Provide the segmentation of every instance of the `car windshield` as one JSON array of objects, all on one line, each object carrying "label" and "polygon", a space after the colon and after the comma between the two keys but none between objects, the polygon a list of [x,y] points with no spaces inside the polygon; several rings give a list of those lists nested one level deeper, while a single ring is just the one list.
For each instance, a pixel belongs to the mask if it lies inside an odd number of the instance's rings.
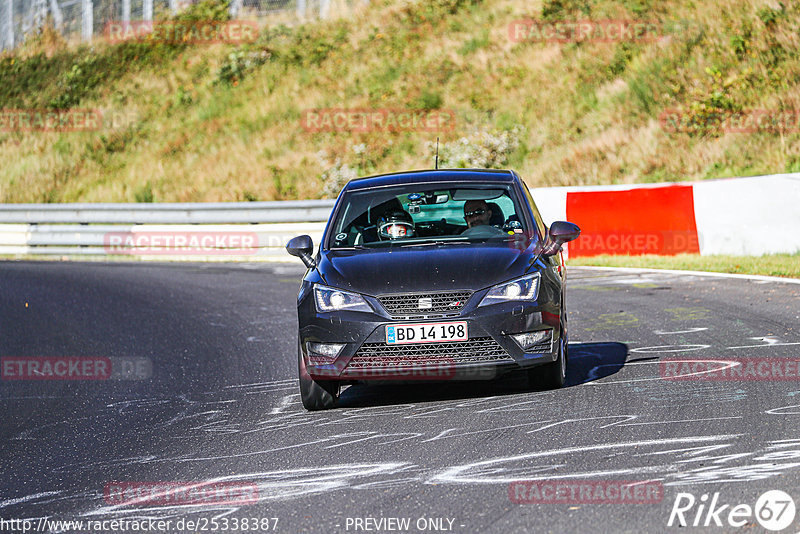
[{"label": "car windshield", "polygon": [[497,241],[528,238],[536,235],[534,230],[529,231],[526,217],[521,216],[520,203],[513,189],[503,184],[465,187],[459,185],[447,186],[413,185],[349,192],[343,197],[327,243],[330,248],[338,248],[424,245],[432,243],[452,243]]}]

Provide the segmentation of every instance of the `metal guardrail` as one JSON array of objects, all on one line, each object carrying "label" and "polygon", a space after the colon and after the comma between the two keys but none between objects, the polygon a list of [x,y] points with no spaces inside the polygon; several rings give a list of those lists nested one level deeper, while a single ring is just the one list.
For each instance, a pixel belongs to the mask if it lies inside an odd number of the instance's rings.
[{"label": "metal guardrail", "polygon": [[0,223],[18,223],[37,224],[52,223],[103,224],[220,224],[242,223],[321,222],[327,221],[335,200],[307,200],[303,201],[285,201],[221,203],[107,204],[0,204]]},{"label": "metal guardrail", "polygon": [[[290,237],[307,233],[318,244],[335,201],[331,200],[174,204],[0,204],[0,255],[94,255],[137,256],[144,259],[248,260],[293,259],[283,250]],[[647,188],[691,187],[692,203],[683,217],[692,220],[697,229],[683,230],[680,236],[697,241],[700,254],[757,255],[800,252],[800,212],[795,208],[800,195],[800,173],[736,178],[676,184],[641,184],[537,188],[531,190],[546,224],[567,219],[568,195]],[[651,225],[646,235],[637,227],[621,228],[611,236],[616,244],[620,243],[619,235],[654,237],[674,235],[674,227],[661,231]],[[596,238],[592,246],[612,247],[610,240],[598,242],[605,234],[586,227],[583,235]],[[588,216],[578,214],[579,221]]]},{"label": "metal guardrail", "polygon": [[[152,22],[161,13],[177,13],[189,4],[192,0],[0,0],[0,50],[13,49],[25,40],[28,35],[41,28],[49,18],[55,29],[68,39],[73,35],[80,35],[83,41],[103,35],[107,22]],[[328,0],[231,0],[229,12],[232,18],[265,17],[279,13],[289,20],[327,19],[338,16],[350,16],[359,3],[363,4],[366,0],[347,0],[335,2]]]},{"label": "metal guardrail", "polygon": [[318,243],[335,201],[331,200],[231,203],[111,204],[0,204],[0,254],[29,255],[97,256],[102,255],[134,256],[142,259],[253,260],[286,259],[285,245],[291,237],[308,233]]}]

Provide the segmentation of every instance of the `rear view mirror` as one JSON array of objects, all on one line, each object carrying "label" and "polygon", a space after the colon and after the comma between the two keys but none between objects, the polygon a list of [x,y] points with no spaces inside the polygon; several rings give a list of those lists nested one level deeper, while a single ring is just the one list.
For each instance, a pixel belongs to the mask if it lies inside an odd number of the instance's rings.
[{"label": "rear view mirror", "polygon": [[555,221],[550,227],[548,233],[548,242],[543,252],[545,256],[553,255],[559,252],[563,244],[576,239],[580,235],[581,229],[576,225],[566,221]]},{"label": "rear view mirror", "polygon": [[308,268],[313,268],[316,264],[312,257],[313,251],[313,241],[311,237],[307,235],[301,235],[290,240],[286,246],[286,249],[289,254],[300,258]]},{"label": "rear view mirror", "polygon": [[451,191],[451,196],[454,201],[485,200],[492,200],[498,198],[504,194],[506,190],[500,189],[456,189]]}]

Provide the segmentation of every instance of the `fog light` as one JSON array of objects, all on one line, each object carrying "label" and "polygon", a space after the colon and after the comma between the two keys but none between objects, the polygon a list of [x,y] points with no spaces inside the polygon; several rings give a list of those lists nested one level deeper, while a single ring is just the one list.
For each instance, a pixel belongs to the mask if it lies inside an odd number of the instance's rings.
[{"label": "fog light", "polygon": [[520,346],[523,350],[527,350],[534,346],[544,344],[550,345],[552,330],[541,330],[532,332],[517,334],[511,336]]},{"label": "fog light", "polygon": [[334,344],[309,342],[307,345],[309,355],[309,359],[311,363],[316,365],[330,363],[336,358],[345,345],[343,344]]}]

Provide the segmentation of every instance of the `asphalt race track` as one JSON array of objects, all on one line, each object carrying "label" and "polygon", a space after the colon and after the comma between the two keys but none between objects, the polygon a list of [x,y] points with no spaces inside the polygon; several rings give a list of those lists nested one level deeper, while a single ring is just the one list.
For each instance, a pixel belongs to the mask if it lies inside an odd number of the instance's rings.
[{"label": "asphalt race track", "polygon": [[[302,410],[297,392],[295,300],[301,264],[197,264],[0,262],[0,357],[100,357],[112,362],[112,377],[104,380],[0,380],[0,520],[29,519],[32,531],[131,532],[120,526],[59,528],[42,519],[85,521],[158,518],[171,521],[167,532],[242,531],[245,517],[252,521],[246,530],[286,532],[397,532],[407,518],[409,532],[767,532],[752,514],[739,529],[727,524],[729,511],[738,504],[753,506],[766,490],[783,490],[800,505],[800,380],[795,374],[800,346],[800,283],[570,268],[568,283],[570,357],[567,387],[557,391],[531,391],[524,377],[513,375],[489,382],[349,387],[335,411],[309,413]],[[107,492],[125,482],[207,482],[256,489],[248,502],[116,501]],[[655,486],[661,493],[646,503],[593,501],[589,497],[532,503],[534,490],[574,481],[610,486],[620,481]],[[716,379],[690,365],[721,359],[768,372]],[[692,494],[698,502],[684,513],[689,527],[666,526],[679,494]],[[717,493],[718,505],[730,505],[719,516],[721,528],[703,510]],[[799,511],[784,532],[800,532]]]}]

